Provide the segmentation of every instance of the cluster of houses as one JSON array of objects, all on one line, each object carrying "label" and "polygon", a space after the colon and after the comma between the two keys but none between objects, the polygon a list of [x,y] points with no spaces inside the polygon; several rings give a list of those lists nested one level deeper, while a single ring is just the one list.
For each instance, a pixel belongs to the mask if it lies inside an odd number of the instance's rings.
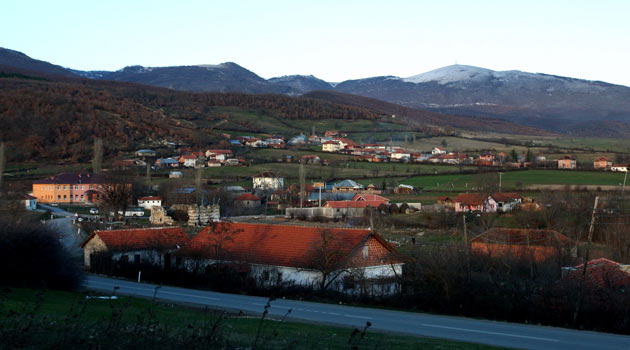
[{"label": "cluster of houses", "polygon": [[266,138],[253,136],[237,136],[232,138],[229,134],[224,134],[224,137],[228,138],[231,146],[240,146],[256,148],[286,148],[287,144],[282,136],[271,136]]},{"label": "cluster of houses", "polygon": [[[479,193],[462,193],[453,198],[446,196],[438,197],[437,204],[458,213],[465,212],[482,212],[487,213],[508,212],[516,209],[524,205],[532,203],[527,201],[517,193],[507,192],[496,192],[491,194]],[[536,207],[534,203],[533,207]]]},{"label": "cluster of houses", "polygon": [[159,158],[155,160],[154,168],[197,168],[210,167],[233,166],[244,164],[244,159],[235,158],[233,152],[228,149],[209,149],[205,151],[194,152],[189,148],[184,148],[180,149],[180,153],[181,154],[165,158]]}]

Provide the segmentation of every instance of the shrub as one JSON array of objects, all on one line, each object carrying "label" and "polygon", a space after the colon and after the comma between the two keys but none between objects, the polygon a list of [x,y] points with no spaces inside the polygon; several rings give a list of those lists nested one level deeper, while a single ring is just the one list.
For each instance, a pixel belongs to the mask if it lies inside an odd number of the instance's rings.
[{"label": "shrub", "polygon": [[0,265],[4,270],[0,275],[0,285],[20,287],[29,287],[63,289],[71,290],[80,286],[83,275],[78,261],[74,261],[59,241],[57,233],[44,225],[37,223],[22,223],[10,221],[6,218],[0,218]]}]

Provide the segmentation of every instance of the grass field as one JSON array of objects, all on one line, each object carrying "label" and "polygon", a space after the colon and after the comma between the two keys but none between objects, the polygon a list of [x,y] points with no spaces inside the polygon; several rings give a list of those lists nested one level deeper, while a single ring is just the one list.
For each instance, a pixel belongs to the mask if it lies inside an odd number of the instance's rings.
[{"label": "grass field", "polygon": [[53,291],[39,292],[27,289],[5,289],[0,292],[0,346],[28,348],[99,348],[108,344],[114,348],[125,348],[136,346],[153,349],[176,348],[182,346],[189,348],[206,348],[201,345],[210,342],[207,348],[217,349],[231,348],[300,349],[495,349],[488,346],[428,338],[405,336],[372,332],[368,329],[362,337],[360,333],[351,338],[352,328],[339,327],[273,320],[262,320],[259,316],[252,317],[184,307],[170,304],[158,303],[152,306],[152,301],[138,298],[124,297],[114,300],[86,299],[87,294]]},{"label": "grass field", "polygon": [[[575,185],[616,186],[623,182],[624,174],[620,173],[604,172],[570,171],[552,170],[529,170],[525,171],[505,172],[502,177],[502,189],[517,189],[522,186],[539,185],[562,185],[566,184]],[[420,187],[426,190],[442,190],[447,191],[456,190],[461,191],[472,190],[480,180],[482,176],[492,177],[493,181],[498,181],[498,177],[497,173],[488,173],[486,174],[460,174],[429,176],[418,176],[406,179],[404,183],[416,187]]]}]

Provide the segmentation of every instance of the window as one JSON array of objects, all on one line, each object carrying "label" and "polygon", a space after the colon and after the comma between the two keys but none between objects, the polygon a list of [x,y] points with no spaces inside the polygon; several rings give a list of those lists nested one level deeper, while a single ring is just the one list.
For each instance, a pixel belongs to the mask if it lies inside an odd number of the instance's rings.
[{"label": "window", "polygon": [[84,196],[85,195],[81,195],[81,201],[85,201]]},{"label": "window", "polygon": [[277,282],[278,284],[282,282],[282,274],[283,273],[279,272],[277,274]]},{"label": "window", "polygon": [[66,200],[67,199],[67,195],[63,195],[63,199]]},{"label": "window", "polygon": [[369,252],[369,246],[367,245],[366,244],[363,248],[363,258],[366,259],[368,258]]},{"label": "window", "polygon": [[268,281],[270,276],[269,275],[269,271],[263,271],[262,277],[263,281]]},{"label": "window", "polygon": [[343,279],[343,289],[345,290],[354,289],[356,284],[355,279],[353,275],[345,275]]},{"label": "window", "polygon": [[83,185],[81,185],[81,190],[84,190],[85,188],[85,186]]},{"label": "window", "polygon": [[89,185],[89,190],[92,190],[93,188],[93,186],[91,185]]},{"label": "window", "polygon": [[121,262],[126,263],[129,261],[129,256],[127,255],[122,255],[120,259]]},{"label": "window", "polygon": [[140,264],[141,260],[141,258],[140,254],[135,254],[134,257],[134,263],[139,264]]},{"label": "window", "polygon": [[65,185],[63,185],[63,189],[66,190],[67,186]]},{"label": "window", "polygon": [[79,185],[75,185],[75,190],[79,190]]},{"label": "window", "polygon": [[182,260],[181,256],[176,256],[176,265],[179,266],[182,264]]},{"label": "window", "polygon": [[61,186],[59,184],[57,187],[58,190],[61,190]]},{"label": "window", "polygon": [[57,200],[61,200],[61,195],[58,195],[57,198]]}]

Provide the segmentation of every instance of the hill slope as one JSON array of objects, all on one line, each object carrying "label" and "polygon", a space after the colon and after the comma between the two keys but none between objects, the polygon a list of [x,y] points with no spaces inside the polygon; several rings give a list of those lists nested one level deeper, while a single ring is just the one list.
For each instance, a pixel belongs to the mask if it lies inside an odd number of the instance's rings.
[{"label": "hill slope", "polygon": [[[42,158],[86,160],[90,158],[93,136],[103,137],[109,151],[130,150],[140,146],[157,146],[166,142],[183,143],[193,145],[207,145],[220,142],[219,132],[214,131],[214,125],[231,121],[243,131],[256,131],[254,125],[258,117],[272,116],[274,122],[298,119],[321,119],[370,120],[378,118],[378,114],[366,109],[340,105],[315,99],[291,97],[283,95],[258,95],[180,92],[126,83],[89,80],[67,81],[47,81],[13,78],[0,78],[0,119],[4,127],[0,129],[0,139],[7,141],[11,150],[9,156],[12,160]],[[247,118],[236,118],[243,115]]]},{"label": "hill slope", "polygon": [[[34,59],[20,52],[3,48],[0,47],[0,66],[5,66],[7,67],[21,70],[25,72],[35,72],[41,75],[48,76],[58,76],[75,77],[77,76],[64,68],[47,62]],[[1,67],[0,71],[2,71]]]},{"label": "hill slope", "polygon": [[467,117],[437,113],[428,111],[411,108],[371,98],[331,91],[312,91],[302,96],[350,106],[367,108],[380,113],[388,115],[394,115],[407,121],[411,124],[420,126],[433,125],[479,131],[489,131],[512,134],[516,133],[534,135],[550,135],[551,133],[540,129],[520,125],[504,120],[480,117]]},{"label": "hill slope", "polygon": [[453,65],[407,78],[389,77],[379,77],[348,81],[339,84],[335,87],[336,91],[376,98],[406,106],[460,114],[497,117],[513,120],[519,123],[537,125],[543,119],[550,121],[546,127],[554,127],[561,131],[565,120],[572,121],[611,120],[630,122],[630,88],[601,82],[517,71],[495,71],[471,66]]}]

